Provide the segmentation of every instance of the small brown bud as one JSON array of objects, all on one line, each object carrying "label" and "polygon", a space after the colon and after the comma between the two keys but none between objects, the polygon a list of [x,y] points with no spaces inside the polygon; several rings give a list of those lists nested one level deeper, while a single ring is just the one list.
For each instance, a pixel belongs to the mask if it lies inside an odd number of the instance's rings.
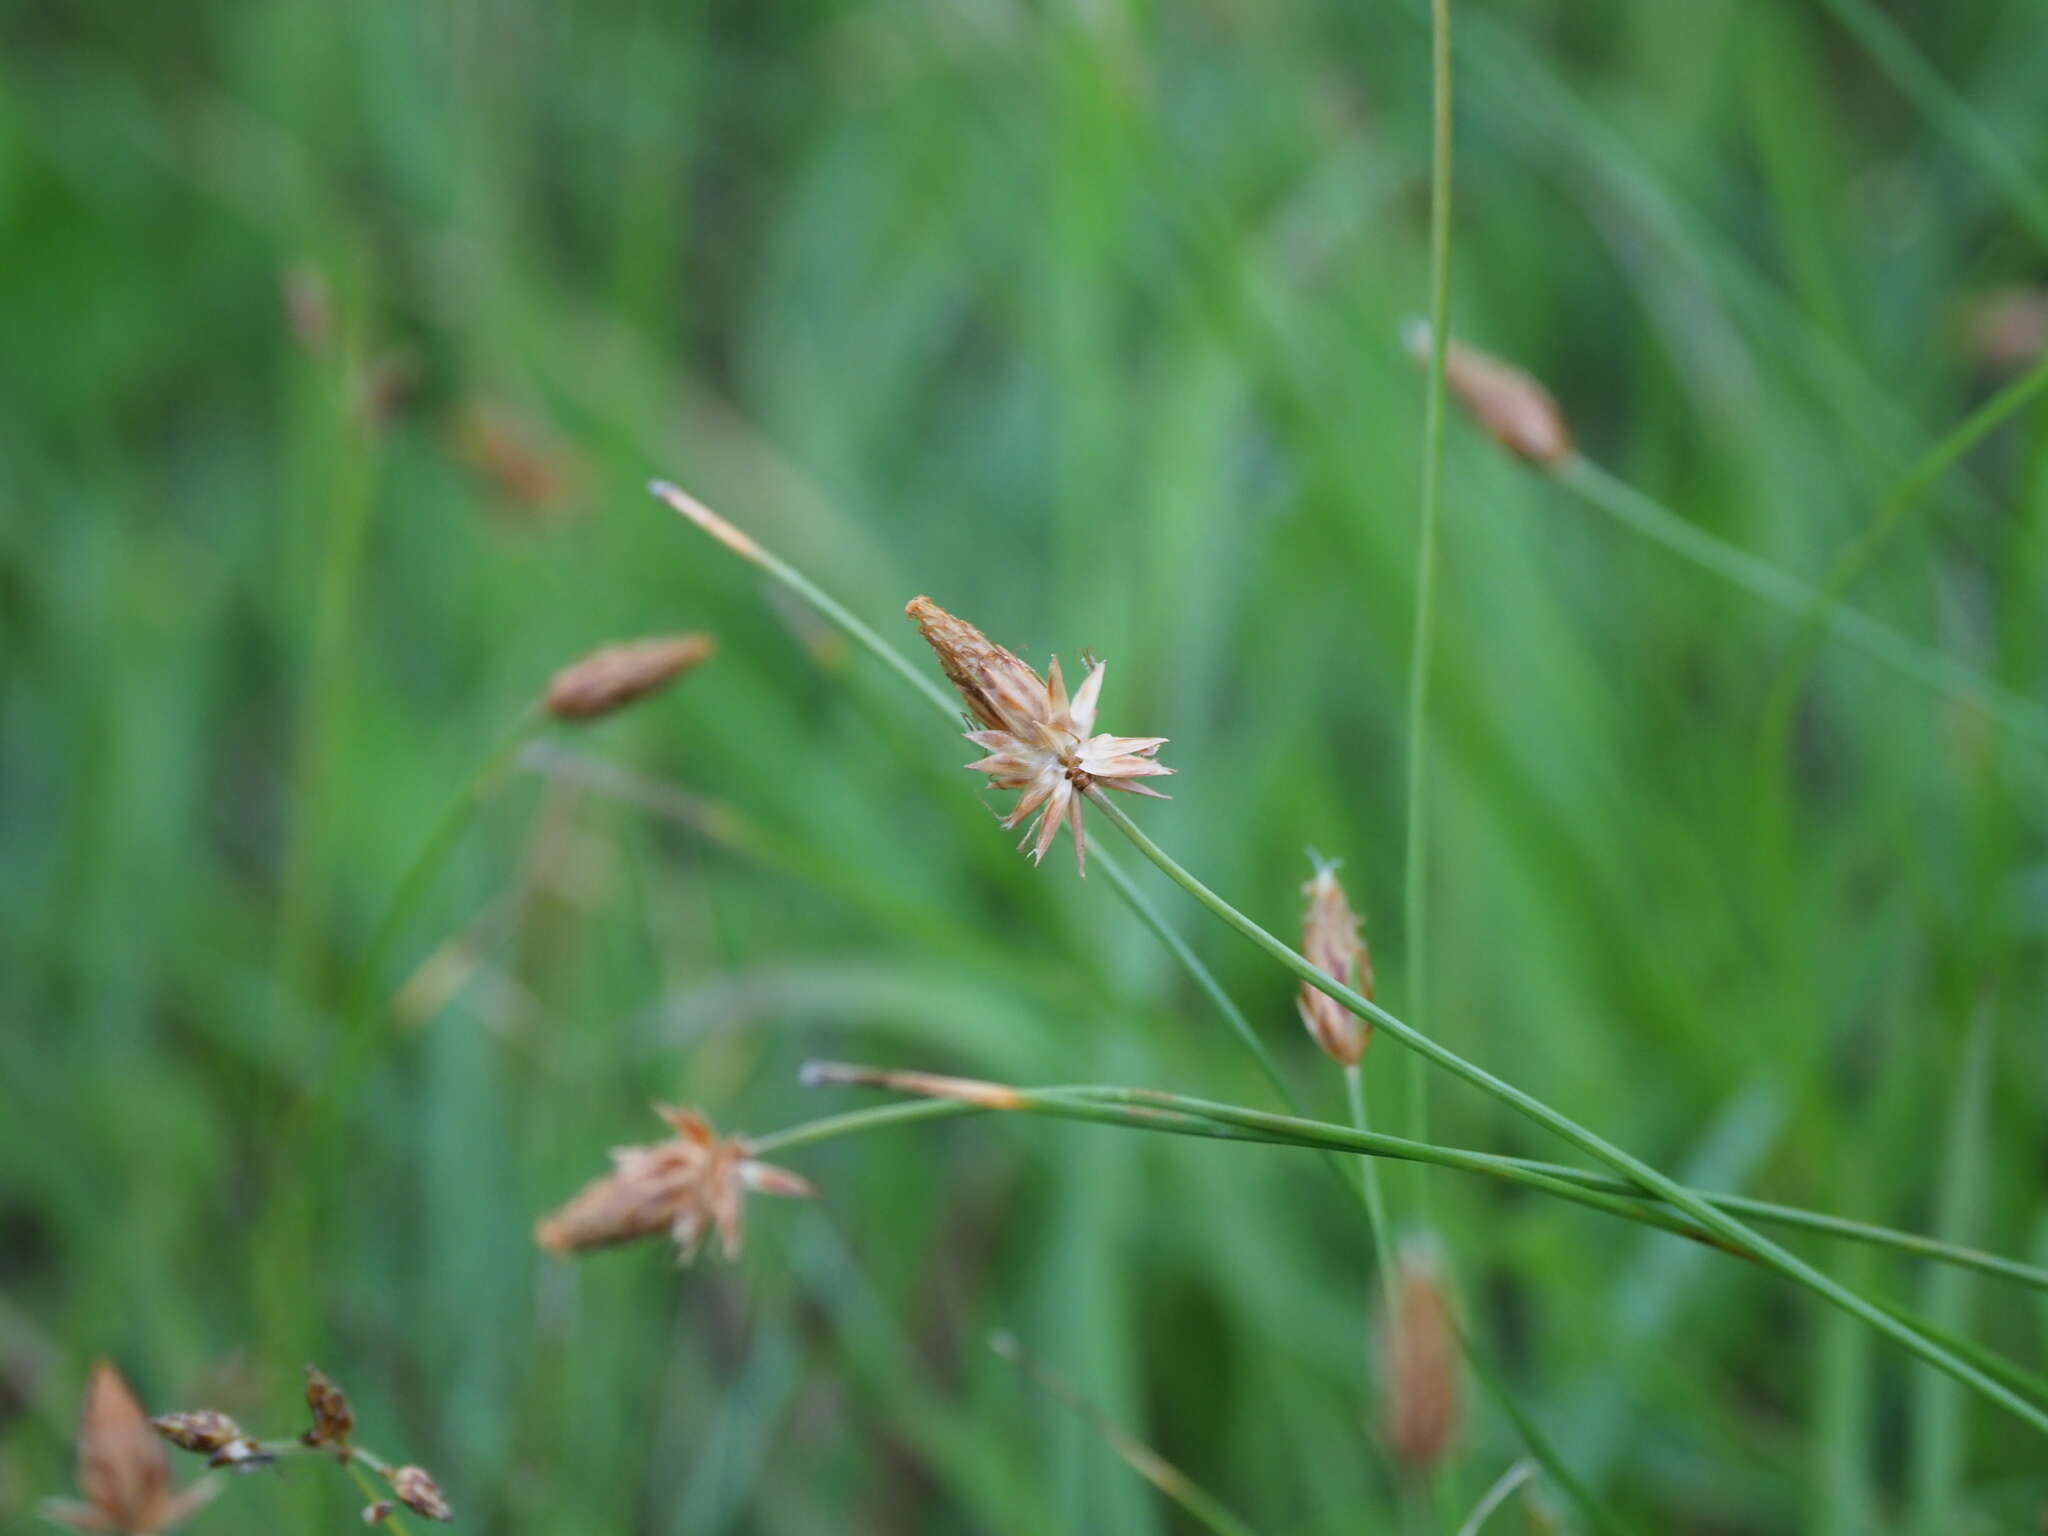
[{"label": "small brown bud", "polygon": [[1406,1470],[1422,1476],[1439,1464],[1456,1435],[1460,1416],[1456,1333],[1442,1265],[1433,1243],[1423,1240],[1406,1243],[1396,1259],[1393,1297],[1384,1298],[1379,1329],[1383,1428],[1392,1453]]},{"label": "small brown bud", "polygon": [[[1556,467],[1572,453],[1570,433],[1553,395],[1531,375],[1491,355],[1453,340],[1446,349],[1445,370],[1447,390],[1470,416],[1503,447],[1525,461],[1545,468]],[[1411,356],[1427,367],[1431,353],[1431,329],[1420,319],[1407,326],[1404,339]]]},{"label": "small brown bud", "polygon": [[239,1426],[225,1415],[211,1410],[163,1414],[150,1420],[151,1426],[165,1439],[182,1450],[209,1455],[246,1436]]},{"label": "small brown bud", "polygon": [[936,654],[945,673],[975,718],[988,729],[1022,733],[1047,715],[1047,683],[1033,668],[974,626],[919,595],[906,604],[906,611]]},{"label": "small brown bud", "polygon": [[338,1387],[313,1365],[306,1366],[306,1402],[313,1415],[313,1425],[301,1435],[301,1443],[310,1447],[324,1446],[345,1449],[354,1424],[352,1410],[346,1397]]},{"label": "small brown bud", "polygon": [[1985,294],[1972,305],[1967,316],[1967,338],[1975,359],[1999,371],[2017,371],[2025,368],[2048,351],[2048,288],[2010,287]]},{"label": "small brown bud", "polygon": [[365,1506],[361,1513],[362,1521],[367,1525],[382,1523],[394,1512],[396,1506],[392,1500],[379,1500],[369,1505]]},{"label": "small brown bud", "polygon": [[619,643],[598,649],[555,673],[545,693],[546,708],[559,720],[586,720],[614,712],[657,690],[711,656],[716,645],[709,635],[691,633]]},{"label": "small brown bud", "polygon": [[452,1510],[433,1478],[421,1467],[410,1465],[394,1469],[388,1475],[393,1492],[406,1507],[425,1518],[445,1523],[453,1521]]},{"label": "small brown bud", "polygon": [[[1359,924],[1336,877],[1337,863],[1317,859],[1315,876],[1301,888],[1305,897],[1303,955],[1319,969],[1371,1000],[1374,990],[1374,977],[1369,952],[1359,932]],[[1341,1065],[1350,1067],[1358,1065],[1371,1039],[1371,1025],[1312,984],[1302,982],[1298,991],[1297,1010],[1306,1028],[1324,1052]]]}]

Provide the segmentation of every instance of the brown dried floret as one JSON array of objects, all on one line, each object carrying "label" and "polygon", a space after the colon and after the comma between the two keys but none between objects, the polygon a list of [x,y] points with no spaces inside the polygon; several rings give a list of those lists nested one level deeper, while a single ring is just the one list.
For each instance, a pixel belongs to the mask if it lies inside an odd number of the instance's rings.
[{"label": "brown dried floret", "polygon": [[152,1536],[176,1526],[214,1495],[215,1484],[205,1480],[174,1493],[170,1463],[162,1444],[130,1388],[115,1367],[103,1360],[94,1365],[77,1434],[77,1482],[84,1501],[46,1500],[40,1508],[44,1517],[77,1530],[138,1536]]},{"label": "brown dried floret", "polygon": [[547,1250],[566,1253],[621,1243],[665,1232],[675,1241],[681,1263],[693,1259],[706,1233],[715,1226],[726,1258],[737,1257],[741,1247],[743,1197],[750,1192],[792,1197],[810,1196],[811,1187],[796,1175],[753,1159],[743,1138],[719,1139],[706,1118],[696,1111],[658,1105],[655,1110],[677,1134],[659,1143],[615,1148],[611,1154],[615,1168],[536,1224],[536,1241]]},{"label": "brown dried floret", "polygon": [[556,672],[545,693],[545,708],[559,720],[585,720],[609,714],[661,688],[710,657],[716,643],[706,634],[691,633],[642,639],[604,646]]},{"label": "brown dried floret", "polygon": [[1106,666],[1096,661],[1070,699],[1056,657],[1045,678],[970,624],[919,595],[906,607],[981,729],[965,735],[988,754],[966,767],[989,775],[995,788],[1020,791],[1020,797],[1003,824],[1012,829],[1036,813],[1039,821],[1023,838],[1035,862],[1041,860],[1063,824],[1069,826],[1084,875],[1086,845],[1081,798],[1093,785],[1163,799],[1163,794],[1135,781],[1173,773],[1154,759],[1165,737],[1127,738],[1093,732]]},{"label": "brown dried floret", "polygon": [[[1572,446],[1569,430],[1553,395],[1530,374],[1482,351],[1452,339],[1445,352],[1446,389],[1488,434],[1517,457],[1542,467],[1554,467],[1570,457]],[[1412,357],[1426,366],[1431,352],[1431,331],[1427,322],[1417,321],[1408,326],[1404,339]]]},{"label": "brown dried floret", "polygon": [[425,1518],[445,1523],[454,1521],[452,1509],[433,1478],[423,1468],[409,1464],[389,1471],[388,1479],[397,1498],[410,1509]]},{"label": "brown dried floret", "polygon": [[306,1402],[313,1416],[313,1425],[299,1437],[305,1446],[345,1448],[354,1425],[352,1409],[344,1393],[314,1365],[306,1366]]}]

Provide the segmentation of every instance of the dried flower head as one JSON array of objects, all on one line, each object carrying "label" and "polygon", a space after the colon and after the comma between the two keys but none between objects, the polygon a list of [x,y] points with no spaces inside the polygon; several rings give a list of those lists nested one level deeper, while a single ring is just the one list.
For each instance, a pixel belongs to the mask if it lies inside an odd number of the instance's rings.
[{"label": "dried flower head", "polygon": [[1158,798],[1167,797],[1135,780],[1173,773],[1152,759],[1168,738],[1093,734],[1105,665],[1095,661],[1070,700],[1056,657],[1046,678],[966,622],[919,595],[906,606],[971,714],[984,728],[965,735],[989,754],[966,767],[989,775],[995,788],[1022,791],[1004,825],[1013,829],[1037,812],[1038,821],[1023,839],[1035,863],[1041,860],[1064,822],[1071,827],[1079,865],[1085,875],[1085,834],[1081,796],[1093,785]]},{"label": "dried flower head", "polygon": [[676,677],[702,663],[714,652],[715,644],[709,635],[691,633],[624,642],[602,647],[556,672],[545,693],[545,706],[552,715],[563,720],[583,720],[609,714],[667,685]]},{"label": "dried flower head", "polygon": [[452,1522],[454,1518],[451,1507],[432,1477],[422,1467],[407,1465],[392,1470],[387,1474],[393,1492],[406,1507],[425,1518],[444,1523]]},{"label": "dried flower head", "polygon": [[736,1257],[741,1248],[743,1195],[750,1192],[789,1197],[810,1196],[812,1188],[798,1176],[752,1159],[743,1138],[720,1139],[700,1112],[658,1105],[655,1111],[675,1130],[675,1136],[659,1143],[613,1149],[614,1171],[586,1186],[578,1195],[536,1225],[539,1246],[560,1253],[620,1243],[667,1231],[677,1245],[681,1263],[693,1259],[708,1229],[716,1226],[726,1258]]},{"label": "dried flower head", "polygon": [[174,1493],[169,1457],[127,1383],[111,1363],[101,1360],[92,1370],[77,1436],[77,1483],[85,1501],[46,1500],[40,1510],[46,1518],[76,1530],[142,1536],[170,1530],[213,1496],[216,1487],[206,1480]]},{"label": "dried flower head", "polygon": [[1439,1463],[1457,1432],[1459,1417],[1456,1336],[1442,1263],[1433,1243],[1425,1239],[1406,1242],[1396,1258],[1393,1296],[1383,1299],[1380,1336],[1383,1429],[1390,1447],[1403,1468],[1424,1475]]},{"label": "dried flower head", "polygon": [[344,1393],[316,1367],[310,1364],[306,1368],[306,1401],[313,1417],[313,1425],[301,1435],[301,1443],[309,1447],[329,1446],[344,1451],[354,1426],[352,1409]]},{"label": "dried flower head", "polygon": [[[1303,955],[1320,970],[1371,1000],[1374,980],[1369,950],[1360,934],[1358,921],[1336,876],[1337,862],[1317,859],[1314,877],[1301,888],[1305,897]],[[1316,1043],[1337,1063],[1348,1067],[1358,1065],[1371,1038],[1370,1024],[1309,983],[1301,983],[1296,1003],[1301,1019]]]},{"label": "dried flower head", "polygon": [[[1491,355],[1453,340],[1446,348],[1445,369],[1447,390],[1487,433],[1511,453],[1540,467],[1554,467],[1566,459],[1572,451],[1571,437],[1561,411],[1551,393],[1531,375]],[[1426,366],[1431,353],[1431,328],[1425,321],[1410,322],[1404,338],[1411,356]]]}]

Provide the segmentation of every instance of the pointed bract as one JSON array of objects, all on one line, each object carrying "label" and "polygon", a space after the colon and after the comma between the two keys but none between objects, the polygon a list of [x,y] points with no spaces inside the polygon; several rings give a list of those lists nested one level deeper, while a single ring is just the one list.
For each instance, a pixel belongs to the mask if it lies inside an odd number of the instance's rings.
[{"label": "pointed bract", "polygon": [[171,1530],[211,1497],[216,1486],[205,1480],[174,1493],[169,1457],[126,1381],[108,1361],[94,1365],[77,1434],[77,1483],[85,1502],[46,1500],[41,1511],[47,1518],[77,1530],[143,1536]]}]

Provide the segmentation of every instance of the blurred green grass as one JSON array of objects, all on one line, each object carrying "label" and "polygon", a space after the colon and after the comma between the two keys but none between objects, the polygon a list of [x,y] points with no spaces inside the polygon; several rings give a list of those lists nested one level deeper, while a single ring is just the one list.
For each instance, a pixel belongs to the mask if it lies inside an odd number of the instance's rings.
[{"label": "blurred green grass", "polygon": [[[882,628],[922,590],[1025,653],[1108,656],[1107,726],[1170,734],[1176,798],[1144,820],[1191,868],[1286,932],[1310,846],[1342,856],[1392,1003],[1400,1004],[1400,754],[1421,392],[1395,331],[1423,302],[1428,89],[1420,7],[589,6],[19,6],[0,25],[0,1131],[0,1520],[68,1483],[70,1423],[87,1363],[113,1353],[154,1408],[206,1403],[287,1426],[308,1357],[351,1389],[369,1442],[432,1466],[471,1528],[508,1531],[1173,1530],[1122,1464],[981,1347],[1002,1326],[1268,1532],[1391,1522],[1392,1476],[1370,1427],[1369,1258],[1353,1209],[1305,1157],[985,1120],[834,1144],[803,1156],[820,1201],[757,1211],[746,1258],[678,1274],[651,1248],[564,1268],[531,1248],[529,1225],[677,1098],[751,1131],[844,1106],[794,1085],[813,1052],[1029,1079],[1102,1077],[1264,1103],[1263,1085],[1104,883],[1015,859],[924,712],[643,496],[668,473],[786,552]],[[1760,709],[1798,628],[1625,535],[1454,423],[1444,545],[1431,1030],[1663,1166],[1788,1200],[2040,1252],[2048,881],[2040,757],[1845,653],[1820,653],[1790,764],[1758,764]],[[2043,273],[2041,234],[1950,126],[1900,89],[1828,7],[1522,3],[1461,11],[1455,328],[1550,379],[1591,453],[1711,530],[1815,579],[1913,461],[1998,383],[1966,344],[1971,301]],[[1561,1451],[1634,1526],[1705,1531],[2021,1530],[2048,1494],[2032,1445],[1739,1265],[1442,1178],[1431,1204],[1487,1340]],[[433,1017],[405,1023],[311,1137],[295,1109],[330,1082],[352,963],[439,809],[556,664],[606,638],[682,626],[721,637],[713,665],[574,746],[732,807],[789,859],[746,858],[590,787],[516,774],[460,846],[386,985],[471,931],[480,968]],[[1975,451],[1857,589],[1859,604],[2038,698],[2048,680],[2048,424],[2038,409]],[[2040,172],[2048,13],[1982,0],[1892,12],[1920,57],[2024,168]],[[2043,1312],[2013,1295],[1827,1251],[1828,1264],[2041,1365]],[[1327,1114],[1342,1103],[1276,972],[1159,895]],[[199,1529],[269,1531],[353,1518],[344,1483],[300,1469],[233,1489]],[[1489,1104],[1444,1092],[1431,1127],[1443,1141],[1548,1154]],[[1466,1496],[1521,1452],[1511,1426],[1475,1408]],[[286,283],[326,294],[322,341],[294,337]],[[1991,1056],[1984,1090],[1963,1090],[1973,1027]],[[1382,1119],[1397,1107],[1384,1054],[1367,1062]]]}]

